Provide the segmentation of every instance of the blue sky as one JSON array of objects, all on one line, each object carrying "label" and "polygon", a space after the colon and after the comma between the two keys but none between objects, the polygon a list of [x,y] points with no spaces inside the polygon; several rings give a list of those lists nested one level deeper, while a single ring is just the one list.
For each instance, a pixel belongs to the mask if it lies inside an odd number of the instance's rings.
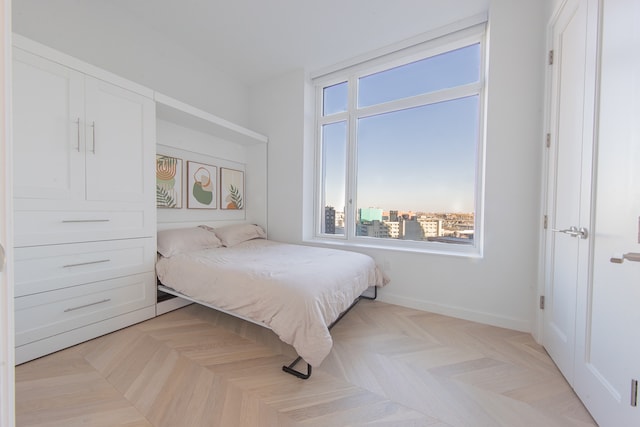
[{"label": "blue sky", "polygon": [[[473,212],[476,169],[479,100],[476,95],[449,101],[363,118],[357,122],[358,149],[357,160],[357,208],[378,207],[387,210],[438,212]],[[478,44],[359,79],[358,105],[362,107],[477,81],[479,77],[480,51]],[[329,160],[326,170],[326,203],[341,211],[345,198],[344,189],[347,127],[345,121],[324,126],[323,133],[325,154]],[[325,90],[324,114],[345,110],[347,89],[345,83]]]}]

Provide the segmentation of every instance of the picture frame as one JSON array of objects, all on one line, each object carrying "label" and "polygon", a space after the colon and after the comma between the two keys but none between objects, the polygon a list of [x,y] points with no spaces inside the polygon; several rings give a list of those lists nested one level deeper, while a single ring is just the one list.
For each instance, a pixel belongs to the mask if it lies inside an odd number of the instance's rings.
[{"label": "picture frame", "polygon": [[157,153],[156,158],[156,206],[159,208],[167,208],[178,209],[182,208],[182,159]]},{"label": "picture frame", "polygon": [[193,161],[187,161],[187,209],[217,209],[217,167],[215,166]]},{"label": "picture frame", "polygon": [[239,170],[224,168],[220,168],[220,208],[224,210],[243,210],[245,207],[244,180],[244,172]]}]

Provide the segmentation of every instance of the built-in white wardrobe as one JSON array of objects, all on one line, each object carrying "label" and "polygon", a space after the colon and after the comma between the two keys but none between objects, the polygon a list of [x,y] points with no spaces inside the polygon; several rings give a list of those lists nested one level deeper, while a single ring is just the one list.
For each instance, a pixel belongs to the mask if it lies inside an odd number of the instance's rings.
[{"label": "built-in white wardrobe", "polygon": [[155,164],[155,105],[153,91],[16,35],[14,39],[13,62],[14,217],[16,363],[21,363],[154,316],[156,299],[154,266],[156,253]]},{"label": "built-in white wardrobe", "polygon": [[[13,66],[14,216],[15,300],[15,361],[19,364],[147,319],[189,303],[179,299],[157,301],[155,270],[157,229],[188,227],[204,224],[215,226],[239,222],[252,222],[267,228],[267,137],[18,35],[14,35]],[[186,172],[189,162],[205,163],[219,170],[226,167],[243,173],[245,206],[240,210],[210,209],[190,209],[183,199],[179,209],[156,209],[156,153],[179,158],[182,166],[182,198],[186,199]]]}]

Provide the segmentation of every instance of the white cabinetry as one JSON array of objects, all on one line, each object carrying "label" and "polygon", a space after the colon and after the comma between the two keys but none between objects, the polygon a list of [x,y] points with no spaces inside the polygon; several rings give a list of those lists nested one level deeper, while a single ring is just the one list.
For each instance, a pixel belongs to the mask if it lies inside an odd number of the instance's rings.
[{"label": "white cabinetry", "polygon": [[20,37],[16,37],[13,56],[14,206],[16,363],[20,363],[151,317],[155,315],[155,141],[155,105],[152,91]]},{"label": "white cabinetry", "polygon": [[85,166],[84,132],[80,132],[85,122],[79,122],[84,110],[83,75],[71,69],[16,48],[13,53],[13,108],[14,162],[18,167],[14,167],[14,196],[18,198],[26,198],[60,200],[83,200],[85,196],[84,176]]},{"label": "white cabinetry", "polygon": [[15,48],[14,53],[14,116],[15,164],[14,183],[15,210],[22,213],[16,219],[16,245],[48,244],[84,240],[81,234],[95,232],[102,233],[96,238],[114,238],[152,236],[155,228],[155,212],[147,208],[154,203],[155,104],[153,100],[140,94],[85,74],[37,55]]}]

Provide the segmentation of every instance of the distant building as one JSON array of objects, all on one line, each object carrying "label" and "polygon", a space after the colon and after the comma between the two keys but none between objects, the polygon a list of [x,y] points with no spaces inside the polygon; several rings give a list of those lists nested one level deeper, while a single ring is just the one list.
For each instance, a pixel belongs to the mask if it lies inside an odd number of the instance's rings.
[{"label": "distant building", "polygon": [[364,223],[358,224],[357,231],[359,236],[363,236],[379,238],[389,238],[389,230],[386,223],[376,220],[375,220],[368,223]]},{"label": "distant building", "polygon": [[389,238],[398,239],[400,235],[400,223],[397,221],[383,221],[384,225],[387,227]]},{"label": "distant building", "polygon": [[369,207],[370,208],[363,208],[359,209],[359,214],[360,222],[363,223],[377,221],[382,221],[382,217],[383,211],[382,209]]},{"label": "distant building", "polygon": [[398,222],[398,211],[396,210],[390,210],[389,213],[389,221],[392,222]]},{"label": "distant building", "polygon": [[420,241],[424,239],[424,233],[421,225],[418,221],[414,220],[404,220],[400,222],[399,230],[400,238],[407,240],[415,240]]},{"label": "distant building", "polygon": [[324,212],[325,219],[324,224],[324,228],[323,232],[326,234],[336,234],[336,213],[334,208],[330,206],[326,206]]},{"label": "distant building", "polygon": [[422,217],[418,219],[418,222],[422,228],[424,237],[438,237],[444,235],[443,221],[440,219]]}]

